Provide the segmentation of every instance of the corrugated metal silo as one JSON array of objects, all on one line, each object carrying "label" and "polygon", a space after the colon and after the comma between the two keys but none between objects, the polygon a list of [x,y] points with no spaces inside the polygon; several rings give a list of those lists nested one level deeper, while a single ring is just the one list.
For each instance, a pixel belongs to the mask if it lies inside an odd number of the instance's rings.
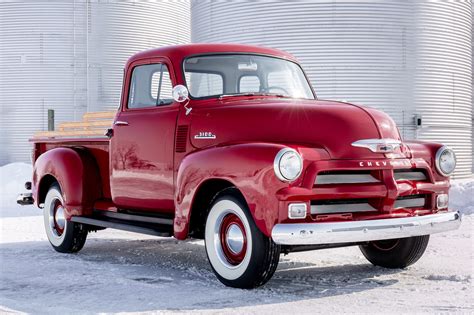
[{"label": "corrugated metal silo", "polygon": [[46,109],[55,109],[56,123],[78,119],[86,111],[114,110],[119,105],[124,64],[128,57],[139,51],[165,45],[186,43],[190,41],[189,3],[185,1],[168,2],[160,1],[125,1],[111,0],[107,1],[91,0],[45,1],[26,0],[0,3],[0,120],[1,127],[0,140],[0,165],[10,162],[29,160],[30,146],[27,140],[34,132],[47,129]]},{"label": "corrugated metal silo", "polygon": [[[375,107],[386,112],[395,119],[405,139],[414,138],[445,143],[454,149],[458,157],[457,178],[471,176],[472,148],[471,23],[471,2],[375,1],[345,1],[239,2],[212,2],[196,1],[191,4],[192,42],[233,42],[262,45],[282,49],[293,53],[302,63],[320,98],[339,99]],[[422,115],[423,126],[417,129],[415,125],[415,115]]]}]

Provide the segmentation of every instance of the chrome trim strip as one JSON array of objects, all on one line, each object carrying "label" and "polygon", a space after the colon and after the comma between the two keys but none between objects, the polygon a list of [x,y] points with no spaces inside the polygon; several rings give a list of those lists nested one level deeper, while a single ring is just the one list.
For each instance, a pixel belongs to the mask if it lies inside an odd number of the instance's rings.
[{"label": "chrome trim strip", "polygon": [[130,124],[126,121],[120,121],[118,120],[114,122],[114,125],[119,126],[127,126]]},{"label": "chrome trim strip", "polygon": [[388,139],[364,139],[353,142],[351,145],[355,147],[367,148],[373,152],[378,153],[388,153],[392,152],[397,148],[401,146],[401,141],[394,139],[390,139],[386,138]]},{"label": "chrome trim strip", "polygon": [[419,181],[427,179],[424,173],[420,171],[413,171],[411,172],[396,172],[394,173],[394,177],[396,181],[407,180],[419,180]]},{"label": "chrome trim strip", "polygon": [[357,212],[361,212],[378,211],[368,203],[351,203],[349,204],[337,204],[315,205],[311,205],[311,214],[317,215],[319,214],[338,213]]},{"label": "chrome trim strip", "polygon": [[425,204],[425,198],[412,198],[408,199],[399,199],[395,201],[394,207],[395,209],[400,208],[406,208],[423,207]]},{"label": "chrome trim strip", "polygon": [[369,183],[378,182],[380,181],[369,174],[322,174],[317,176],[315,183],[316,185],[335,184],[340,184],[365,183]]},{"label": "chrome trim strip", "polygon": [[308,245],[361,242],[426,235],[457,229],[460,225],[461,221],[461,216],[459,212],[455,211],[414,217],[358,221],[324,223],[297,223],[279,224],[275,225],[272,231],[272,238],[275,243],[283,245]]}]

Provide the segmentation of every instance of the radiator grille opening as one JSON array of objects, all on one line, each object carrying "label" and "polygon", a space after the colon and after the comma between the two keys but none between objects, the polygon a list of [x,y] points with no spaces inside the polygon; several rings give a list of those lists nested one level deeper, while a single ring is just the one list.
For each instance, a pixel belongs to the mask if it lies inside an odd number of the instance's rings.
[{"label": "radiator grille opening", "polygon": [[[325,171],[319,173],[316,178],[314,185],[344,184],[357,184],[380,183],[381,181],[377,175],[376,171]],[[424,169],[394,169],[394,179],[397,181],[402,181],[406,180],[413,181],[426,181],[428,178]]]},{"label": "radiator grille opening", "polygon": [[[345,199],[323,200],[311,200],[311,215],[327,214],[346,213],[369,212],[378,211],[377,207],[378,201],[373,199],[366,199],[363,198],[359,199]],[[397,198],[393,207],[394,209],[411,208],[425,208],[427,203],[427,195],[418,194],[416,195],[402,196]]]}]

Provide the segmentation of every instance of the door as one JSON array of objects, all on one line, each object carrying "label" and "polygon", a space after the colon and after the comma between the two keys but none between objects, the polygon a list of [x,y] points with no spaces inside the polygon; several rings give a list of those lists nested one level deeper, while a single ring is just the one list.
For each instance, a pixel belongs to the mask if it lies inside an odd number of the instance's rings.
[{"label": "door", "polygon": [[172,90],[174,76],[170,63],[164,60],[154,60],[152,61],[142,61],[132,66],[126,75],[129,80],[125,80],[125,85],[130,87],[124,93],[122,108],[114,122],[110,153],[111,181],[111,190],[113,202],[120,208],[145,211],[174,212],[174,194],[173,171],[174,141],[177,116],[179,111],[179,104],[173,101]]}]

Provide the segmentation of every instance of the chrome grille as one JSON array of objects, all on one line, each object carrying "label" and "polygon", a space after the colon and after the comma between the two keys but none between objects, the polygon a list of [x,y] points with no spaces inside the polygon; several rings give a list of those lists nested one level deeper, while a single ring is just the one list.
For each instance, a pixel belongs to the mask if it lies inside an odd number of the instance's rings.
[{"label": "chrome grille", "polygon": [[318,175],[315,181],[315,185],[336,184],[343,184],[364,183],[369,183],[380,182],[369,173],[365,174],[359,174],[341,173],[339,174],[322,174]]},{"label": "chrome grille", "polygon": [[[353,184],[376,183],[380,183],[381,181],[372,175],[370,171],[365,172],[343,171],[344,172],[338,171],[332,172],[323,172],[317,175],[314,184],[317,185],[342,184]],[[398,169],[394,171],[394,179],[397,181],[409,180],[412,181],[423,181],[427,180],[427,176],[425,174],[423,170],[417,169]]]},{"label": "chrome grille", "polygon": [[410,195],[412,196],[401,197],[397,198],[396,203],[395,201],[394,207],[395,209],[406,208],[420,208],[425,206],[425,202],[426,202],[425,196],[421,195]]},{"label": "chrome grille", "polygon": [[420,170],[413,170],[409,169],[411,170],[395,170],[394,173],[394,177],[396,181],[407,180],[411,180],[422,181],[427,179],[427,178],[424,172]]},{"label": "chrome grille", "polygon": [[368,199],[342,199],[340,200],[323,200],[313,201],[311,205],[311,214],[329,214],[336,213],[359,212],[363,212],[378,211],[368,203]]},{"label": "chrome grille", "polygon": [[[369,212],[377,211],[379,210],[369,203],[369,199],[338,199],[336,200],[313,200],[311,203],[311,215],[327,214],[346,213]],[[398,197],[393,206],[394,209],[409,208],[423,208],[426,204],[426,195],[411,195],[407,196]]]}]

